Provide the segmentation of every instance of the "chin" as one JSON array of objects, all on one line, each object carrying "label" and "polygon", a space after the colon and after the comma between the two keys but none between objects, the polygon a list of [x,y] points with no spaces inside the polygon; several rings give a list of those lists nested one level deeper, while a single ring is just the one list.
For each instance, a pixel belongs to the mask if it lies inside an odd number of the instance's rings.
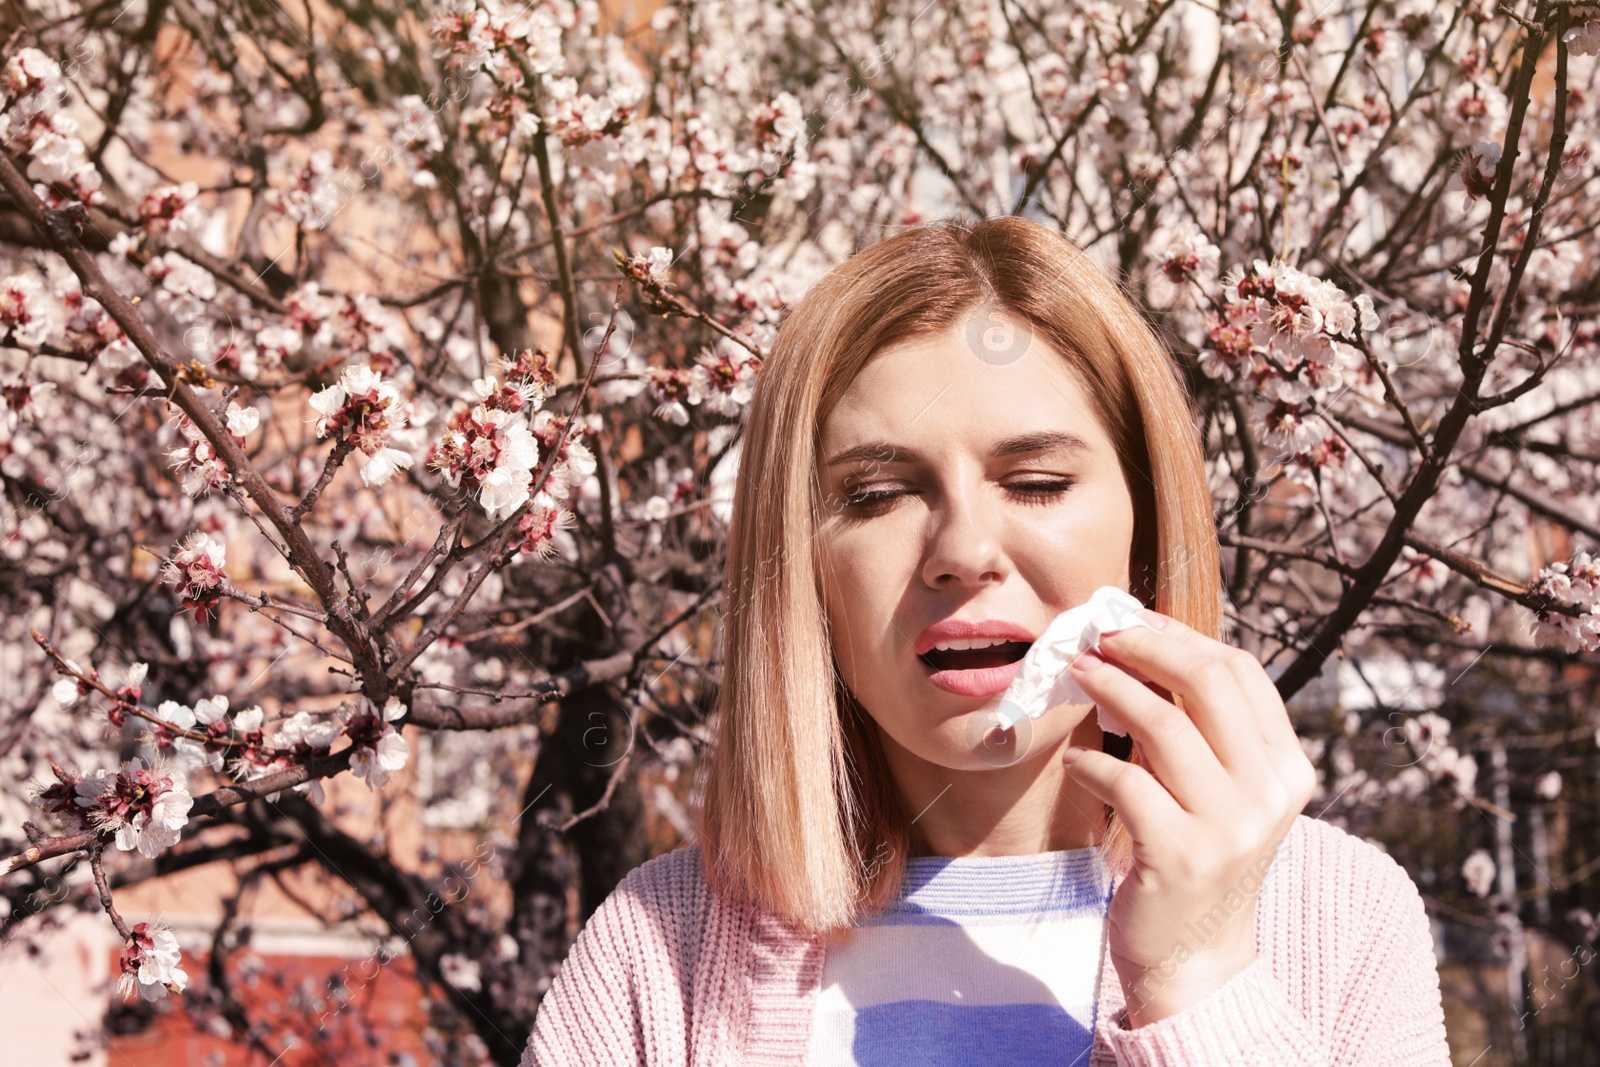
[{"label": "chin", "polygon": [[892,739],[882,730],[885,739],[911,756],[928,764],[957,772],[992,771],[1033,764],[1059,749],[1081,717],[1073,718],[1046,716],[1039,720],[1023,719],[1006,731],[997,731],[990,715],[998,701],[992,701],[989,705],[954,717],[938,729],[923,735],[909,745]]}]

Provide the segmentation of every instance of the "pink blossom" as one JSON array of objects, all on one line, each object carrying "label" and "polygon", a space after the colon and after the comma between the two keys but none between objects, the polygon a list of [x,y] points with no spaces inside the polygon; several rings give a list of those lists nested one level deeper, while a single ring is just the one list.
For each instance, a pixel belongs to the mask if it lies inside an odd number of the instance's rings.
[{"label": "pink blossom", "polygon": [[299,331],[282,325],[271,325],[263,327],[256,335],[255,343],[260,354],[265,357],[265,365],[270,368],[281,364],[286,358],[299,352],[303,345],[303,337]]},{"label": "pink blossom", "polygon": [[139,205],[139,215],[145,233],[180,233],[193,229],[197,220],[192,207],[198,195],[198,184],[192,181],[185,181],[180,184],[160,186],[147,193]]},{"label": "pink blossom", "polygon": [[657,246],[651,248],[647,254],[624,257],[621,263],[624,272],[638,281],[658,286],[666,284],[668,271],[675,259],[670,248]]},{"label": "pink blossom", "polygon": [[396,470],[410,468],[412,461],[411,454],[389,446],[390,434],[405,427],[408,420],[408,411],[395,386],[370,367],[347,366],[337,383],[314,394],[307,403],[322,416],[317,422],[317,437],[332,435],[347,439],[370,457],[361,470],[364,484],[379,485],[386,483]]},{"label": "pink blossom", "polygon": [[1159,257],[1162,270],[1173,282],[1193,278],[1198,274],[1212,275],[1216,272],[1220,259],[1220,250],[1197,228],[1191,224],[1181,228],[1173,237],[1165,252]]},{"label": "pink blossom", "polygon": [[270,750],[266,742],[264,729],[265,713],[258,705],[236,713],[232,718],[230,734],[236,744],[229,748],[229,759],[225,769],[238,780],[249,780],[290,765],[282,753]]},{"label": "pink blossom", "polygon": [[409,756],[408,744],[392,724],[406,714],[407,709],[396,697],[390,696],[380,714],[372,701],[363,695],[356,710],[344,712],[345,730],[354,747],[350,761],[351,770],[358,777],[364,779],[373,791],[383,788],[391,774],[403,768]]},{"label": "pink blossom", "polygon": [[1509,111],[1504,94],[1496,87],[1481,79],[1466,78],[1458,81],[1447,91],[1439,109],[1440,123],[1464,141],[1478,142],[1502,138]]},{"label": "pink blossom", "polygon": [[220,596],[217,588],[225,581],[226,545],[202,530],[189,534],[169,560],[163,564],[163,578],[180,589],[183,606],[195,612],[198,621],[203,623],[214,611]]},{"label": "pink blossom", "polygon": [[184,492],[191,497],[204,495],[229,483],[232,478],[226,463],[219,457],[211,443],[186,414],[179,417],[178,425],[187,442],[184,446],[168,451],[169,459],[174,469],[183,475],[182,487]]},{"label": "pink blossom", "polygon": [[433,444],[427,462],[428,468],[440,474],[453,488],[464,484],[477,491],[479,501],[490,519],[500,518],[520,507],[529,497],[532,470],[539,460],[539,448],[526,419],[518,415],[529,395],[517,388],[500,388],[493,377],[476,380],[474,390],[481,402],[452,416],[443,435]]},{"label": "pink blossom", "polygon": [[705,351],[690,370],[688,396],[691,403],[698,403],[713,413],[736,418],[752,398],[756,379],[762,364],[761,359],[747,349],[730,343],[726,352]]},{"label": "pink blossom", "polygon": [[686,425],[689,421],[686,405],[697,403],[702,397],[698,387],[689,371],[676,368],[652,368],[648,370],[649,381],[658,403],[653,412],[656,417],[680,426]]},{"label": "pink blossom", "polygon": [[68,186],[72,197],[86,204],[98,204],[104,200],[101,174],[87,158],[87,148],[76,135],[78,122],[60,110],[43,110],[36,112],[21,134],[21,146],[29,157],[27,176],[43,184],[42,192],[38,186],[35,191],[53,207],[61,200],[52,186]]},{"label": "pink blossom", "polygon": [[9,329],[16,340],[26,344],[37,345],[46,341],[58,327],[57,317],[37,278],[30,274],[14,274],[0,282],[0,338]]},{"label": "pink blossom", "polygon": [[132,929],[130,938],[121,955],[117,994],[125,999],[135,992],[145,1001],[161,1000],[169,994],[180,995],[187,985],[187,974],[180,966],[181,951],[170,928],[156,924],[138,923]]},{"label": "pink blossom", "polygon": [[181,830],[187,823],[192,801],[182,773],[155,765],[148,767],[136,756],[118,772],[98,772],[76,783],[76,803],[85,810],[89,821],[98,828],[115,834],[115,846],[123,851],[135,849],[148,858],[153,858],[178,841]]},{"label": "pink blossom", "polygon": [[26,47],[18,50],[0,71],[0,85],[9,93],[53,95],[60,90],[62,73],[59,63],[36,48]]},{"label": "pink blossom", "polygon": [[1480,142],[1461,154],[1457,167],[1447,186],[1453,202],[1462,209],[1470,208],[1478,199],[1488,195],[1493,189],[1498,173],[1502,155],[1501,145],[1491,142]]},{"label": "pink blossom", "polygon": [[1538,642],[1553,642],[1569,652],[1600,650],[1600,559],[1580,550],[1570,562],[1558,561],[1545,567],[1532,583],[1533,592],[1555,604],[1580,608],[1581,614],[1576,617],[1561,612],[1534,610],[1533,615],[1534,636]]},{"label": "pink blossom", "polygon": [[[296,713],[279,725],[273,744],[280,755],[273,767],[289,767],[296,762],[328,756],[331,745],[343,732],[343,724],[332,719],[318,719],[303,711]],[[322,804],[327,798],[320,778],[293,785],[294,791],[304,794],[313,804]]]},{"label": "pink blossom", "polygon": [[1418,593],[1430,597],[1436,594],[1445,586],[1450,574],[1448,567],[1431,557],[1408,546],[1402,546],[1400,558],[1396,565],[1399,572],[1397,576],[1400,580],[1414,587]]},{"label": "pink blossom", "polygon": [[177,297],[191,297],[201,301],[209,301],[216,296],[216,279],[210,272],[177,253],[170,251],[152,259],[146,269],[146,274],[153,281],[160,282],[163,291]]},{"label": "pink blossom", "polygon": [[[577,84],[572,78],[561,78],[549,82],[550,112],[547,117],[548,126],[557,133],[566,146],[575,147],[618,134],[632,119],[642,94],[642,88],[631,84],[611,86],[602,99],[577,90]],[[705,162],[705,169],[726,171],[726,165],[713,156]],[[657,250],[653,249],[651,255],[653,260]]]},{"label": "pink blossom", "polygon": [[[557,498],[568,498],[575,487],[583,484],[597,470],[597,462],[593,454],[580,438],[585,426],[581,422],[566,439],[552,467],[547,485],[548,491]],[[532,418],[532,432],[537,442],[545,451],[554,450],[568,419],[548,410],[540,410]]]},{"label": "pink blossom", "polygon": [[282,214],[297,225],[311,231],[323,230],[348,199],[347,191],[334,179],[335,171],[331,153],[325,149],[317,149],[311,153],[304,165],[290,176],[286,185],[269,191],[265,199],[268,206]]},{"label": "pink blossom", "polygon": [[555,537],[558,532],[570,526],[573,520],[572,513],[559,505],[549,493],[542,491],[534,495],[532,503],[518,522],[518,533],[520,540],[515,550],[521,554],[547,558],[555,551]]}]

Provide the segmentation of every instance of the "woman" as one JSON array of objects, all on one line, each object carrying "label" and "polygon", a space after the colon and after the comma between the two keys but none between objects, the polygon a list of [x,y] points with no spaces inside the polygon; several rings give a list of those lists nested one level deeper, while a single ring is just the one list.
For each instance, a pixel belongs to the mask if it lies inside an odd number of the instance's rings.
[{"label": "woman", "polygon": [[[1214,523],[1196,432],[1175,366],[1116,286],[1063,237],[1016,217],[914,228],[862,251],[817,283],[783,323],[749,409],[731,527],[718,733],[696,782],[697,841],[635,869],[592,916],[542,1003],[523,1063],[764,1064],[970,1063],[1448,1065],[1429,923],[1404,870],[1374,847],[1301,813],[1316,782],[1273,684],[1254,657],[1217,641],[1220,592]],[[1027,647],[1055,617],[1109,584],[1134,593],[1150,626],[1115,631],[1070,666],[1082,690],[1127,726],[1136,749],[1120,752],[1086,705],[1063,704],[1000,733],[990,717]]]}]

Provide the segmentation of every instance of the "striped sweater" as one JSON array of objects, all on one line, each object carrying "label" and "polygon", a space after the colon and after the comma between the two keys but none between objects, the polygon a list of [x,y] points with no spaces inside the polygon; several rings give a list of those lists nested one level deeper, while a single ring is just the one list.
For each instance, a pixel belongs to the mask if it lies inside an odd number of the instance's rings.
[{"label": "striped sweater", "polygon": [[[1135,1029],[1128,1026],[1121,987],[1103,938],[1091,1067],[1446,1067],[1450,1064],[1430,929],[1418,891],[1402,868],[1382,851],[1333,826],[1299,816],[1262,883],[1256,915],[1257,960],[1202,1000],[1167,1018]],[[632,1064],[648,1067],[806,1067],[824,971],[828,937],[804,935],[778,914],[709,891],[699,846],[690,844],[651,860],[629,873],[587,922],[538,1010],[521,1067]]]},{"label": "striped sweater", "polygon": [[1093,847],[1022,855],[909,858],[897,901],[885,914],[865,918],[828,936],[806,1060],[807,1067],[899,1067],[907,1063],[937,1063],[944,1067],[1069,1067],[1086,1063],[1096,1022],[1096,984],[1112,878]]}]

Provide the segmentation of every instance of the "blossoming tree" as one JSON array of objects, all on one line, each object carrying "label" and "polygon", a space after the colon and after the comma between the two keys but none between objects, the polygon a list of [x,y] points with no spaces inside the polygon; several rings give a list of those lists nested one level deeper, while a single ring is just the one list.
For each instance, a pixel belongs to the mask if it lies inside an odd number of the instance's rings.
[{"label": "blossoming tree", "polygon": [[[1124,282],[1162,330],[1186,373],[1204,429],[1226,566],[1228,636],[1268,664],[1323,772],[1319,811],[1390,843],[1437,902],[1497,925],[1511,958],[1525,923],[1579,945],[1595,938],[1595,716],[1587,654],[1600,649],[1600,562],[1577,546],[1598,540],[1595,130],[1600,9],[1549,0],[1158,3],[666,4],[628,19],[589,0],[283,8],[224,0],[30,0],[0,15],[0,464],[6,678],[0,713],[13,831],[3,868],[8,938],[33,935],[49,879],[71,888],[60,899],[105,911],[124,941],[122,995],[184,995],[189,1012],[264,1050],[283,1046],[229,991],[225,964],[192,986],[170,930],[121,918],[117,888],[211,862],[235,863],[243,883],[316,867],[397,932],[456,1021],[453,1057],[512,1063],[575,926],[646,853],[647,816],[693,833],[681,802],[717,682],[714,630],[741,415],[783,310],[855,246],[943,214],[1020,213],[1057,227]],[[483,796],[482,848],[411,863],[340,823],[324,784],[350,774],[391,805],[399,778],[416,791],[413,744],[443,754],[453,734],[472,751],[419,796],[424,807],[469,788]],[[435,909],[441,884],[482,866],[509,890]],[[1352,708],[1315,694],[1337,676],[1372,682],[1372,699]],[[1557,811],[1569,830],[1531,861],[1520,836]],[[1430,665],[1442,676],[1374,684],[1373,664]]]}]

